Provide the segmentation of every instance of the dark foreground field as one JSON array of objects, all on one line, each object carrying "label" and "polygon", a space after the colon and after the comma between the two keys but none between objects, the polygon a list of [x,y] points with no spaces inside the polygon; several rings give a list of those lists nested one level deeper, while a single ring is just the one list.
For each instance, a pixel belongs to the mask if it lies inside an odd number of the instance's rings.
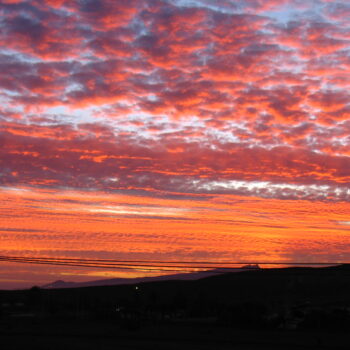
[{"label": "dark foreground field", "polygon": [[238,349],[350,349],[350,268],[346,265],[326,268],[304,268],[272,269],[220,275],[195,281],[174,281],[154,282],[131,285],[48,290],[37,288],[19,291],[0,291],[0,349],[23,349],[27,348],[51,350],[62,349],[178,349]]},{"label": "dark foreground field", "polygon": [[235,349],[239,350],[272,349],[348,349],[350,345],[349,335],[345,333],[333,333],[314,331],[259,330],[234,330],[228,327],[199,325],[166,325],[150,326],[137,330],[124,330],[110,324],[96,323],[84,323],[80,324],[74,323],[55,323],[43,325],[35,325],[17,328],[11,331],[1,332],[0,339],[1,349],[23,349],[27,348],[51,350],[66,349],[86,350],[95,349],[156,349],[180,349],[185,350],[189,349],[218,350]]}]

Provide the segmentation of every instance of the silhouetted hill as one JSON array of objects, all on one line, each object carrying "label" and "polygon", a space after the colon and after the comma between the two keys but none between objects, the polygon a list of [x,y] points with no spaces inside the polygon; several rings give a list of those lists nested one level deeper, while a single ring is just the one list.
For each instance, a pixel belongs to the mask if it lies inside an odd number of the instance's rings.
[{"label": "silhouetted hill", "polygon": [[[137,305],[152,305],[152,299],[157,306],[163,305],[173,305],[175,300],[181,296],[192,314],[196,314],[195,305],[200,304],[201,314],[210,313],[207,309],[240,303],[251,302],[262,303],[271,310],[280,310],[284,307],[290,307],[307,302],[313,305],[335,304],[350,306],[350,269],[348,265],[322,268],[300,267],[253,270],[236,273],[222,273],[191,280],[181,280],[182,274],[179,279],[148,281],[136,281],[132,284],[128,284],[105,286],[93,286],[85,287],[47,290],[39,288],[36,289],[37,298],[54,309],[61,304],[66,304],[67,311],[75,303],[77,298],[86,310],[90,310],[93,305],[97,305],[101,302],[108,311],[109,305],[115,310],[115,305],[131,305],[137,301]],[[21,300],[26,303],[34,293],[32,289],[21,291],[0,291],[0,300]]]},{"label": "silhouetted hill", "polygon": [[[297,348],[309,348],[304,344],[309,344],[313,348],[326,348],[333,349],[335,344],[344,350],[350,343],[346,335],[350,329],[350,269],[348,265],[320,268],[302,267],[265,269],[219,274],[194,280],[179,280],[151,281],[132,284],[55,289],[46,289],[34,287],[29,290],[0,291],[0,335],[7,336],[13,341],[20,339],[30,340],[33,334],[43,339],[44,334],[48,341],[52,338],[67,344],[78,339],[97,338],[109,339],[115,335],[123,339],[118,338],[118,344],[125,340],[128,344],[137,336],[141,343],[146,341],[150,348],[160,340],[171,345],[174,341],[199,342],[204,339],[203,344],[212,343],[206,348],[215,348],[214,344],[225,343],[221,348],[232,348],[231,344],[265,344],[265,349],[273,345],[280,348],[291,349],[290,345],[297,344]],[[86,340],[86,349],[93,348]],[[327,336],[335,332],[337,336]],[[288,332],[294,330],[293,336]]]},{"label": "silhouetted hill", "polygon": [[144,312],[166,310],[170,313],[181,310],[188,317],[219,317],[221,311],[231,307],[248,303],[253,303],[261,305],[271,314],[307,304],[309,309],[313,307],[333,307],[350,308],[350,269],[348,264],[336,267],[316,268],[299,267],[253,270],[231,273],[216,274],[212,276],[191,280],[161,280],[119,285],[55,289],[32,288],[31,290],[13,291],[0,291],[0,303],[14,305],[28,305],[46,315],[67,317],[77,312],[77,302],[80,311],[88,317],[98,314],[102,317],[114,317],[116,308]]},{"label": "silhouetted hill", "polygon": [[118,285],[129,284],[133,284],[147,282],[151,282],[173,280],[196,280],[220,274],[232,273],[246,271],[250,271],[255,270],[261,268],[257,265],[248,265],[238,268],[218,268],[210,270],[201,271],[189,273],[174,274],[151,277],[135,278],[120,278],[106,279],[96,280],[84,282],[68,282],[60,280],[41,286],[41,288],[49,289],[72,288],[82,287],[103,286]]}]

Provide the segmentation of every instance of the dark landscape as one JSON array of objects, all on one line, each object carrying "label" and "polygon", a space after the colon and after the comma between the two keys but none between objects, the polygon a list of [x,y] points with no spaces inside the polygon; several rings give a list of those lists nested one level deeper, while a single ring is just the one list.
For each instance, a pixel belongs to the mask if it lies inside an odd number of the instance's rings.
[{"label": "dark landscape", "polygon": [[103,349],[243,349],[346,349],[350,344],[348,333],[350,328],[350,265],[342,265],[333,267],[315,268],[296,267],[288,268],[262,269],[216,275],[196,280],[180,280],[158,281],[124,285],[55,289],[35,287],[27,290],[0,291],[0,337],[2,347],[8,349],[23,348],[29,344],[36,349],[61,349],[65,347],[77,349],[95,349],[99,346]]},{"label": "dark landscape", "polygon": [[350,0],[0,0],[0,350],[105,350],[142,349],[161,350],[350,349]]}]

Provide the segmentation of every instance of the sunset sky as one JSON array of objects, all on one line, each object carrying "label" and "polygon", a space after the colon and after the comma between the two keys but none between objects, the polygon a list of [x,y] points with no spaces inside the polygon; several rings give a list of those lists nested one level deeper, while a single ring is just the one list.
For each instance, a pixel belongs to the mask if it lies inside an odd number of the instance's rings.
[{"label": "sunset sky", "polygon": [[[71,258],[166,260],[325,262],[350,261],[350,1],[340,0],[0,0],[0,255]],[[142,271],[121,271],[72,267],[32,265],[0,262],[0,288],[19,288],[48,283],[58,279],[81,281],[114,277],[131,277],[145,275]]]}]

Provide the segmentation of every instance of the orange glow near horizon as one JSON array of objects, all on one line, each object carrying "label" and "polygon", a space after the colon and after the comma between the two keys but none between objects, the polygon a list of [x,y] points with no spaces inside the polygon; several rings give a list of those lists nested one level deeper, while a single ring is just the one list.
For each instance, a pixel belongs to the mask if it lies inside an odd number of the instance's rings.
[{"label": "orange glow near horizon", "polygon": [[[290,0],[170,0],[80,0],[0,0],[0,70],[0,255],[122,259],[244,261],[307,261],[327,262],[350,261],[350,20],[350,3],[325,0],[302,1]],[[139,276],[146,272],[127,270],[116,271],[50,266],[25,265],[1,262],[0,289],[47,283],[55,279],[83,280],[108,276]]]},{"label": "orange glow near horizon", "polygon": [[[67,258],[94,258],[136,260],[210,261],[225,262],[237,261],[334,262],[350,260],[349,245],[349,216],[350,204],[345,202],[332,203],[273,199],[266,200],[261,198],[229,195],[220,195],[203,200],[169,199],[98,192],[88,193],[77,191],[56,191],[32,188],[2,189],[0,193],[1,211],[0,243],[2,255]],[[102,271],[98,269],[28,266],[20,265],[25,277],[27,269],[31,271],[30,278],[24,277],[23,284],[28,283],[37,272],[37,282],[44,283],[54,279],[88,280],[114,276],[134,277],[142,275],[142,271]],[[17,264],[7,264],[10,272]]]}]

